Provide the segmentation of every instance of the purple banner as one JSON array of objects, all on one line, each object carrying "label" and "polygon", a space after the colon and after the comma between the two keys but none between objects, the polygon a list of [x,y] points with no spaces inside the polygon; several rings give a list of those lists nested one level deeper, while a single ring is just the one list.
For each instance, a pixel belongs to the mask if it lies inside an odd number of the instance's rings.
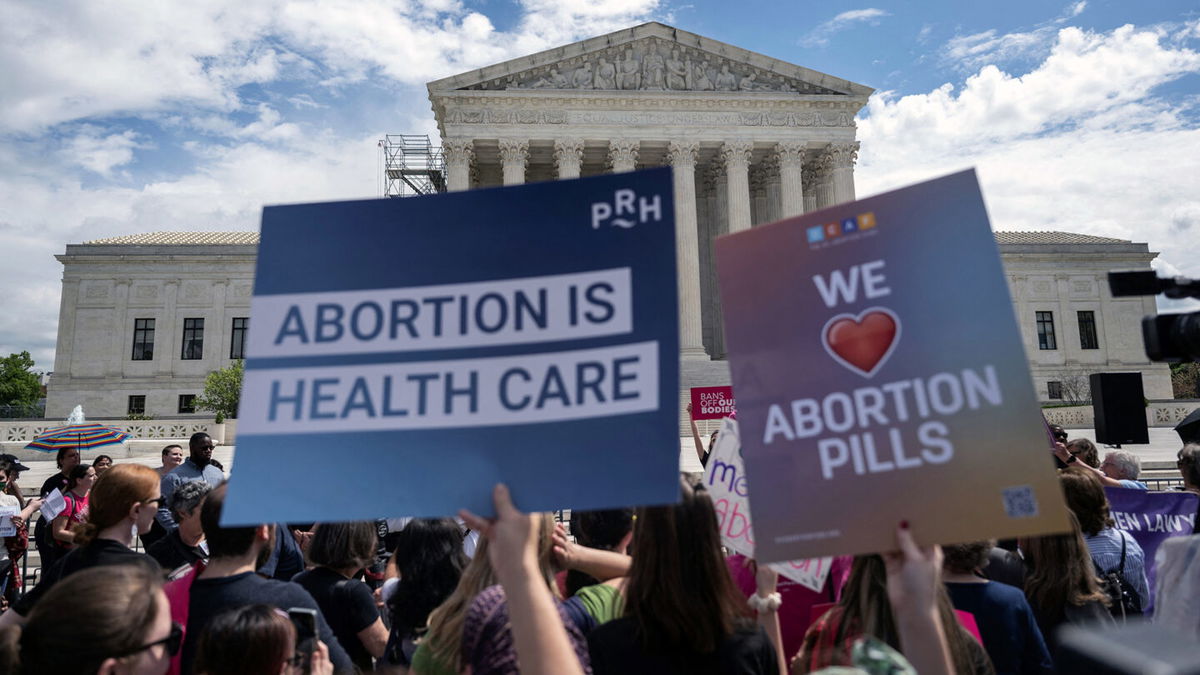
[{"label": "purple banner", "polygon": [[1107,487],[1106,491],[1116,529],[1128,531],[1143,549],[1145,556],[1145,567],[1150,590],[1151,607],[1146,608],[1148,614],[1152,610],[1155,591],[1155,554],[1162,542],[1171,537],[1191,535],[1194,529],[1200,497],[1186,492],[1150,492],[1134,489]]}]

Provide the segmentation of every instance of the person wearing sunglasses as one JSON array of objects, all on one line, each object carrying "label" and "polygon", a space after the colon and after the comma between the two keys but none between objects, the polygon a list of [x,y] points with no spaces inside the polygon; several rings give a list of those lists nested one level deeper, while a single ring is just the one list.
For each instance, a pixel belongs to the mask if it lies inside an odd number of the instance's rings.
[{"label": "person wearing sunglasses", "polygon": [[81,570],[96,567],[127,564],[144,565],[161,576],[161,568],[152,558],[130,549],[135,528],[142,531],[148,528],[162,502],[157,473],[151,468],[132,463],[114,466],[96,481],[91,491],[87,520],[74,528],[74,542],[76,546],[52,567],[44,572],[44,578],[34,589],[20,599],[9,612],[0,615],[0,626],[22,621],[39,601],[55,584]]},{"label": "person wearing sunglasses", "polygon": [[161,675],[167,672],[172,655],[179,651],[182,641],[182,627],[172,623],[167,599],[162,590],[161,574],[143,565],[116,565],[84,570],[64,580],[44,595],[23,626],[13,625],[0,629],[0,672],[22,675]]}]

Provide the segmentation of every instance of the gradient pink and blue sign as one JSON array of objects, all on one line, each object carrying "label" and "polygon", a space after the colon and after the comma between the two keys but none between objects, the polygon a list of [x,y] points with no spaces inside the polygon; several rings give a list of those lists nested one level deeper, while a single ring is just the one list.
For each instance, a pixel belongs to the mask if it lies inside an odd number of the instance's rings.
[{"label": "gradient pink and blue sign", "polygon": [[760,561],[771,562],[829,555],[869,553],[895,549],[894,530],[901,520],[909,521],[920,543],[943,543],[1064,531],[1068,528],[1062,496],[1045,441],[1042,422],[998,252],[973,170],[851,203],[847,203],[722,238],[717,241],[719,279],[731,365]]}]

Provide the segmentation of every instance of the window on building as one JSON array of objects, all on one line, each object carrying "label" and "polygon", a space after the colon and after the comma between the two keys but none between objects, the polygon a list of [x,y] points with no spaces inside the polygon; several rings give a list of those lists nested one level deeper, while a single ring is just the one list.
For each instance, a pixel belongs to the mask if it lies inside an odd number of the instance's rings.
[{"label": "window on building", "polygon": [[1047,384],[1047,388],[1048,398],[1052,400],[1063,400],[1063,389],[1062,382],[1058,381],[1049,381]]},{"label": "window on building", "polygon": [[127,414],[130,415],[145,415],[145,407],[146,395],[128,395]]},{"label": "window on building", "polygon": [[154,348],[155,319],[135,319],[135,326],[133,339],[132,356],[132,360],[153,360]]},{"label": "window on building", "polygon": [[178,414],[190,414],[196,412],[195,403],[196,395],[192,394],[180,394],[178,401]]},{"label": "window on building", "polygon": [[1077,311],[1081,348],[1084,349],[1099,349],[1095,320],[1094,311]]},{"label": "window on building", "polygon": [[230,359],[244,359],[245,342],[248,325],[248,318],[232,318]]},{"label": "window on building", "polygon": [[203,342],[204,322],[204,318],[185,318],[184,324],[181,359],[186,360],[197,360],[203,358]]},{"label": "window on building", "polygon": [[1052,312],[1046,311],[1040,311],[1036,313],[1036,320],[1038,339],[1038,345],[1040,350],[1056,350],[1056,342]]}]

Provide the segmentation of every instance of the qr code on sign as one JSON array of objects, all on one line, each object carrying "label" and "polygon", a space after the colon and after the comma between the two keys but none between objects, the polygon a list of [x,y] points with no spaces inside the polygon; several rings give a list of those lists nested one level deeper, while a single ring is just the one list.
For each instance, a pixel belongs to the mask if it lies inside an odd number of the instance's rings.
[{"label": "qr code on sign", "polygon": [[1028,485],[1007,488],[1003,490],[1003,495],[1006,514],[1011,518],[1021,518],[1034,517],[1038,515],[1038,505],[1032,487]]}]

